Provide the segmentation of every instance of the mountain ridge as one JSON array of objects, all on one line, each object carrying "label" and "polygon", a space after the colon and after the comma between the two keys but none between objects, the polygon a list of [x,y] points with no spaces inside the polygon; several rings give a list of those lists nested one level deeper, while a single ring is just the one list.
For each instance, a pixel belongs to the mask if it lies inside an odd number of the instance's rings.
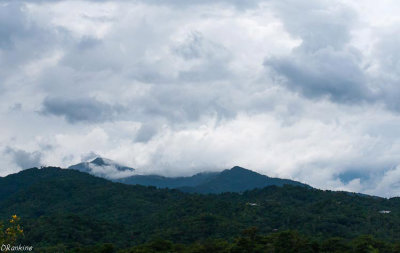
[{"label": "mountain ridge", "polygon": [[[227,169],[220,172],[204,172],[198,173],[192,176],[184,177],[167,177],[155,174],[151,175],[138,175],[136,174],[124,177],[116,178],[111,178],[105,174],[93,173],[92,169],[94,164],[99,167],[115,164],[112,160],[99,157],[88,163],[82,163],[70,166],[69,169],[74,169],[118,182],[126,184],[150,186],[154,186],[160,188],[169,188],[178,189],[185,192],[199,193],[203,194],[229,192],[241,192],[257,188],[261,188],[272,185],[278,186],[282,186],[287,184],[292,185],[305,187],[309,187],[311,186],[293,180],[269,177],[245,168],[239,166],[235,166],[230,169]],[[128,167],[119,167],[125,170],[132,169]],[[133,173],[134,169],[131,170]]]},{"label": "mountain ridge", "polygon": [[239,166],[235,166],[229,170],[225,170],[216,175],[215,177],[204,183],[193,187],[187,187],[179,188],[180,190],[188,192],[205,193],[203,194],[211,193],[234,192],[241,192],[258,188],[262,188],[268,186],[276,186],[291,185],[305,187],[311,187],[311,186],[295,181],[287,179],[276,178],[272,178],[244,168]]},{"label": "mountain ridge", "polygon": [[72,169],[91,174],[100,177],[107,179],[114,179],[126,177],[135,174],[135,169],[130,167],[125,166],[106,158],[101,157],[97,157],[91,161],[87,162],[83,162],[73,165],[69,166],[68,169]]},{"label": "mountain ridge", "polygon": [[[349,194],[345,192],[334,192],[290,185],[265,187],[239,193],[205,194],[192,194],[173,189],[162,189],[137,185],[128,185],[114,182],[78,171],[51,167],[25,170],[15,174],[0,178],[0,218],[5,219],[11,214],[16,214],[21,217],[26,235],[23,239],[25,244],[37,246],[55,245],[62,243],[69,245],[93,245],[99,242],[113,242],[121,247],[127,247],[135,243],[141,243],[158,236],[176,242],[184,243],[211,238],[224,238],[229,239],[240,234],[243,229],[254,226],[258,227],[261,233],[271,233],[276,230],[283,231],[290,229],[295,229],[306,235],[312,235],[316,238],[324,238],[338,236],[351,239],[362,234],[372,234],[378,238],[400,241],[400,221],[398,217],[400,210],[400,198],[387,199],[378,197],[368,197]],[[382,209],[391,213],[381,213]]]}]

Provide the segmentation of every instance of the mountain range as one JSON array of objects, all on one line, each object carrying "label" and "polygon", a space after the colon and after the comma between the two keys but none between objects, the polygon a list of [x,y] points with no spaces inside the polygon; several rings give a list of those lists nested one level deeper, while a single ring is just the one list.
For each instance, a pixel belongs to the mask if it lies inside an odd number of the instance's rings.
[{"label": "mountain range", "polygon": [[[109,159],[99,157],[89,162],[80,163],[69,167],[69,169],[77,170],[125,184],[150,186],[154,186],[160,188],[167,188],[178,189],[185,192],[200,193],[206,194],[209,193],[236,192],[241,192],[257,188],[262,188],[268,186],[277,186],[290,185],[308,187],[308,185],[292,180],[276,178],[272,178],[238,166],[219,172],[206,172],[200,173],[187,177],[167,177],[159,175],[129,175],[129,173],[134,173],[135,169],[121,165]],[[128,176],[122,177],[123,173]],[[119,177],[114,176],[119,174]]]},{"label": "mountain range", "polygon": [[[93,251],[70,251],[64,250],[73,248],[104,243],[112,243],[117,248],[126,248],[160,238],[178,243],[190,243],[218,239],[233,241],[245,229],[257,226],[259,233],[266,234],[293,229],[313,239],[313,245],[333,237],[341,237],[348,241],[364,234],[369,234],[388,242],[400,241],[400,198],[387,199],[378,197],[362,196],[341,192],[323,191],[312,188],[285,184],[279,187],[274,185],[239,193],[201,194],[186,193],[175,189],[162,189],[154,187],[118,183],[74,170],[51,167],[33,168],[0,178],[0,220],[6,220],[15,213],[20,217],[25,234],[20,243],[34,246],[37,252],[95,252]],[[235,168],[218,174],[223,176],[233,174],[238,177],[248,171]],[[129,252],[160,252],[158,251],[125,251]],[[209,250],[195,252],[226,252]],[[344,251],[348,252],[373,252],[371,251]],[[345,252],[343,251],[322,251],[326,252]]]},{"label": "mountain range", "polygon": [[100,157],[98,157],[93,160],[89,162],[83,162],[73,165],[67,168],[91,174],[100,177],[108,179],[113,179],[124,178],[134,174],[135,173],[135,169],[125,166],[108,159]]}]

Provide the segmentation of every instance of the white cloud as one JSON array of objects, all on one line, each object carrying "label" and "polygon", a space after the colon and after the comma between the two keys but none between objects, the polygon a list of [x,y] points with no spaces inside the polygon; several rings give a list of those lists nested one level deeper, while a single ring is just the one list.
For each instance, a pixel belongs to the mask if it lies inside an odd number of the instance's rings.
[{"label": "white cloud", "polygon": [[116,166],[115,165],[111,165],[99,166],[92,164],[89,163],[89,168],[91,169],[91,173],[92,173],[97,176],[101,177],[105,177],[111,179],[118,179],[128,177],[136,174],[136,172],[134,171],[128,170],[124,170],[122,171],[118,170]]},{"label": "white cloud", "polygon": [[[400,164],[399,101],[397,49],[399,22],[396,11],[400,6],[390,0],[378,5],[371,1],[245,1],[155,1],[44,1],[1,4],[0,41],[0,148],[4,157],[1,162],[3,175],[17,170],[26,161],[39,161],[47,165],[67,166],[80,161],[81,157],[92,152],[124,163],[144,173],[160,173],[166,175],[186,175],[205,170],[219,170],[239,165],[273,176],[286,177],[302,181],[321,188],[344,189],[388,196],[399,195],[395,181],[400,179],[396,168]],[[23,159],[15,160],[19,153]]]}]

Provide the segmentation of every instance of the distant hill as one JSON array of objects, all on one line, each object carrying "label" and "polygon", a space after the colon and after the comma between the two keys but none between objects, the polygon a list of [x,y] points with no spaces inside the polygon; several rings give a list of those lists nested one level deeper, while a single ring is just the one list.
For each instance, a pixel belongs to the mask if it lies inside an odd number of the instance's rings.
[{"label": "distant hill", "polygon": [[278,186],[289,185],[307,187],[311,187],[307,185],[296,181],[285,179],[276,178],[272,178],[238,166],[235,166],[229,170],[225,170],[220,173],[214,175],[203,182],[195,186],[187,187],[182,187],[178,189],[186,192],[205,193],[239,192],[250,190],[257,188],[263,188],[267,186]]},{"label": "distant hill", "polygon": [[290,185],[308,187],[308,185],[295,181],[286,179],[272,178],[238,166],[236,166],[230,169],[219,172],[200,173],[190,177],[166,177],[155,175],[135,175],[128,177],[119,179],[114,181],[127,184],[153,186],[160,188],[174,188],[185,192],[200,193],[206,194],[211,193],[236,192],[241,192],[258,188],[262,188],[268,186],[277,186]]},{"label": "distant hill", "polygon": [[50,180],[58,178],[60,174],[58,169],[46,169],[46,172],[43,174],[44,170],[40,170],[37,168],[33,168],[31,169],[27,169],[15,174],[11,174],[5,177],[0,177],[0,201],[8,198],[14,194],[18,192],[28,188],[32,185],[34,185],[44,181]]},{"label": "distant hill", "polygon": [[186,192],[201,193],[205,194],[210,193],[235,192],[242,192],[248,190],[274,185],[276,186],[291,185],[309,187],[308,185],[292,180],[276,178],[272,178],[238,166],[232,168],[221,172],[206,172],[200,173],[187,177],[166,177],[158,175],[134,175],[123,177],[120,176],[116,178],[114,173],[114,178],[110,177],[109,173],[99,173],[107,170],[101,168],[106,167],[114,166],[118,172],[134,172],[134,169],[121,166],[111,160],[103,158],[97,158],[90,162],[81,163],[69,167],[69,169],[74,169],[118,182],[126,184],[136,185],[153,186],[160,188],[167,188],[178,189]]},{"label": "distant hill", "polygon": [[220,173],[216,172],[205,172],[203,173],[199,173],[189,177],[167,177],[156,175],[136,175],[116,180],[115,181],[121,183],[135,185],[154,186],[160,188],[173,188],[190,187],[194,187],[202,184],[216,177]]},{"label": "distant hill", "polygon": [[100,177],[108,179],[115,179],[127,177],[132,175],[136,172],[134,169],[117,163],[109,159],[98,157],[93,160],[89,162],[84,162],[68,167],[68,169],[72,169],[91,174]]},{"label": "distant hill", "polygon": [[[370,234],[383,240],[392,241],[400,241],[400,198],[389,199],[313,189],[309,187],[300,187],[292,185],[272,186],[241,193],[227,193],[208,195],[184,193],[180,191],[116,183],[78,171],[49,167],[40,169],[29,169],[0,179],[0,218],[5,221],[12,213],[21,216],[25,235],[21,243],[38,247],[47,247],[61,244],[70,247],[110,242],[119,247],[127,247],[156,238],[161,238],[182,243],[187,243],[215,238],[231,239],[239,235],[243,229],[255,226],[264,234],[291,229],[295,229],[306,235],[318,240],[337,236],[350,239],[363,234]],[[249,172],[239,167],[217,176],[233,173],[236,177]]]}]

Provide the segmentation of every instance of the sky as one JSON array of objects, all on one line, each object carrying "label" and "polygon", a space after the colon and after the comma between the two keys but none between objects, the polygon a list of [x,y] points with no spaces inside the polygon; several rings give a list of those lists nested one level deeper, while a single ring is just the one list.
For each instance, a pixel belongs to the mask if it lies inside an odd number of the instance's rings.
[{"label": "sky", "polygon": [[2,176],[35,166],[59,166],[64,167],[99,156],[105,157],[134,168],[145,175],[155,173],[167,176],[187,176],[204,171],[218,171],[238,165],[269,176],[294,179],[322,189],[353,191],[387,197],[400,196],[400,21],[398,1],[288,0],[167,0],[101,1],[12,0],[0,2],[0,172]]}]

